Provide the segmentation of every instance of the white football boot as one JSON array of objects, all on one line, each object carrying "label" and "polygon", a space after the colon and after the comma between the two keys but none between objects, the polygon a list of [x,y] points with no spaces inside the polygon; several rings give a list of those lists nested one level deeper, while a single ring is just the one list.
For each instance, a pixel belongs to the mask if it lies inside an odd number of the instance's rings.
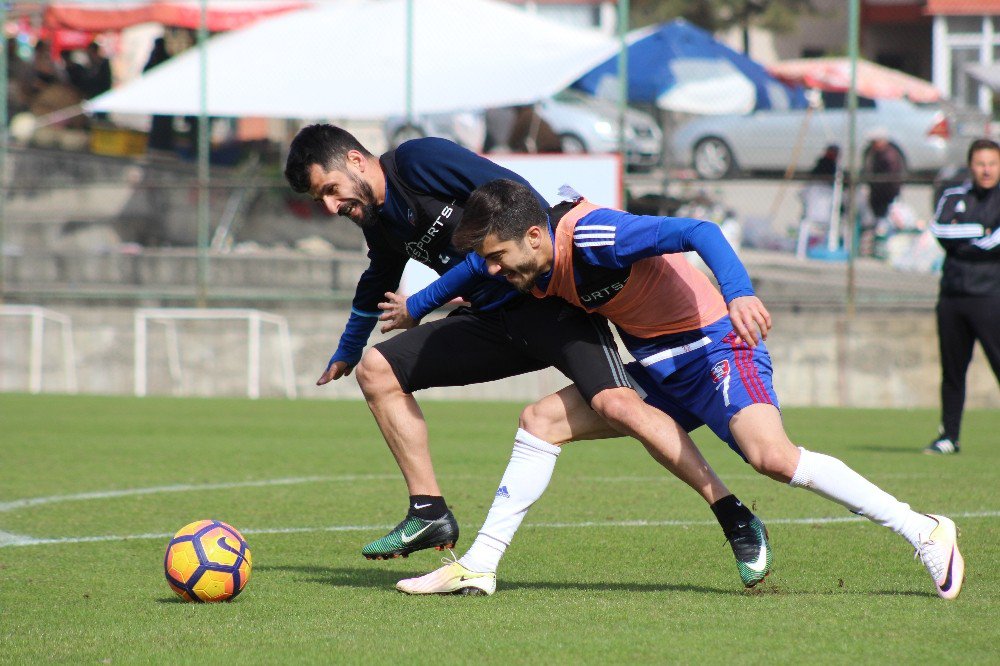
[{"label": "white football boot", "polygon": [[496,574],[475,572],[469,570],[457,561],[444,558],[445,566],[420,577],[401,580],[396,585],[396,589],[407,594],[448,594],[471,595],[492,595],[496,588]]},{"label": "white football boot", "polygon": [[959,595],[964,581],[965,569],[964,560],[958,549],[957,540],[957,529],[953,521],[947,517],[929,514],[927,515],[939,523],[926,538],[922,538],[915,555],[919,557],[933,579],[939,596],[945,599],[954,599]]}]

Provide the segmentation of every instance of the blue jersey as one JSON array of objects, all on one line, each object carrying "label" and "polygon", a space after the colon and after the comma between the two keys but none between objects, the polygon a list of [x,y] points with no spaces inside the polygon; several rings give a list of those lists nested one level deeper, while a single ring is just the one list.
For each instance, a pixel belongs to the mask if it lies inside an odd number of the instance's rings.
[{"label": "blue jersey", "polygon": [[[715,223],[695,219],[635,215],[611,209],[599,209],[588,214],[579,222],[578,227],[600,229],[574,243],[579,260],[589,265],[613,269],[626,267],[642,259],[663,254],[696,251],[716,277],[726,302],[754,293],[748,274]],[[419,319],[454,298],[466,288],[484,278],[507,281],[490,275],[485,259],[473,253],[429,287],[407,298],[407,310],[413,318]],[[550,277],[551,273],[539,277],[539,287],[544,289]],[[550,221],[549,233],[554,242],[554,230]]]},{"label": "blue jersey", "polygon": [[[531,187],[522,177],[450,141],[438,137],[410,140],[381,158],[383,170],[387,173],[384,204],[377,209],[377,224],[363,229],[370,263],[357,284],[350,317],[337,349],[329,363],[342,360],[352,366],[357,363],[380,314],[378,307],[386,292],[395,291],[407,261],[412,258],[441,273],[464,260],[465,253],[456,250],[450,243],[451,232],[461,217],[462,210],[469,196],[478,186],[497,179],[510,179]],[[509,285],[499,281],[478,279],[467,281],[456,295],[466,297],[475,308],[485,310],[495,308],[517,296],[517,292]],[[536,192],[536,197],[545,205],[544,198]],[[421,220],[429,214],[437,219]]]}]

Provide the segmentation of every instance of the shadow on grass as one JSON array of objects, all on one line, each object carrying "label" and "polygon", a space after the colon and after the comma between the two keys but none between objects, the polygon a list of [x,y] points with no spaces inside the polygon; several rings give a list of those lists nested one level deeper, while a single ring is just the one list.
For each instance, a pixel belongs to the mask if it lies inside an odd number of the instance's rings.
[{"label": "shadow on grass", "polygon": [[[938,598],[934,592],[910,590],[873,590],[848,588],[826,589],[801,589],[791,590],[781,583],[770,579],[753,589],[711,587],[699,585],[672,583],[587,582],[520,580],[500,579],[498,583],[498,591],[572,590],[590,592],[620,592],[641,593],[688,592],[732,597],[803,596],[828,596],[833,595],[894,597]],[[400,579],[416,576],[422,573],[409,570],[311,566],[261,566],[256,571],[279,571],[304,574],[303,581],[339,587],[370,588],[391,590]],[[163,599],[164,603],[173,600]]]},{"label": "shadow on grass", "polygon": [[[421,572],[396,569],[371,569],[363,568],[308,566],[269,566],[257,568],[257,571],[289,571],[307,575],[306,581],[335,586],[381,588],[393,588],[400,579],[422,575]],[[732,590],[685,584],[667,584],[582,582],[525,581],[501,580],[499,584],[503,590],[540,590],[625,591],[634,593],[677,592],[696,592],[709,594],[736,595],[744,594],[743,590]]]},{"label": "shadow on grass", "polygon": [[295,573],[304,575],[303,581],[341,587],[376,588],[393,587],[401,579],[421,575],[421,573],[402,569],[333,567],[310,565],[298,566],[265,566],[255,567],[255,572],[263,572],[270,571]]},{"label": "shadow on grass", "polygon": [[923,455],[922,450],[919,446],[902,448],[882,445],[867,444],[869,445],[848,445],[846,448],[853,451],[862,451],[878,453],[903,454],[913,456]]}]

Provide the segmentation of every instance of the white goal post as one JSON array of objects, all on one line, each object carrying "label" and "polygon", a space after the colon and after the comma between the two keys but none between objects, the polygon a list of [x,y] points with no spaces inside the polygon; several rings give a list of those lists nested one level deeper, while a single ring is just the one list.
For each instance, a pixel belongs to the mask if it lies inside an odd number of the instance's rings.
[{"label": "white goal post", "polygon": [[247,397],[254,399],[260,397],[260,371],[262,326],[266,324],[275,326],[277,331],[286,397],[293,398],[297,397],[289,331],[286,319],[281,316],[252,309],[151,308],[140,308],[134,312],[134,391],[136,396],[145,396],[147,392],[147,334],[149,322],[158,322],[166,325],[167,341],[166,351],[171,374],[176,384],[180,379],[180,354],[175,322],[179,320],[245,320],[247,324],[248,356]]},{"label": "white goal post", "polygon": [[76,362],[71,317],[37,305],[0,305],[0,316],[13,317],[30,317],[29,370],[29,391],[34,394],[40,393],[42,389],[45,321],[52,321],[59,325],[61,333],[65,390],[70,393],[78,393]]}]

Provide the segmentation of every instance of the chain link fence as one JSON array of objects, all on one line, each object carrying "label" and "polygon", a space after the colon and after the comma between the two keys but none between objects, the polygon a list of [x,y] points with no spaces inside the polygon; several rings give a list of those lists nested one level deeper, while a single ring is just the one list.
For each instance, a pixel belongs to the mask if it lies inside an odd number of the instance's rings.
[{"label": "chain link fence", "polygon": [[[961,166],[963,149],[983,125],[942,108],[862,99],[857,110],[857,154],[849,157],[844,93],[823,93],[820,107],[759,109],[747,114],[680,116],[657,108],[625,109],[570,89],[534,103],[497,109],[413,115],[348,125],[375,154],[413,136],[446,136],[476,151],[605,153],[623,148],[623,203],[631,212],[698,217],[719,223],[744,260],[769,306],[796,310],[929,308],[934,301],[942,253],[929,232],[940,169]],[[7,127],[15,139],[3,154],[0,299],[18,304],[77,300],[152,305],[294,303],[309,302],[348,303],[367,261],[362,235],[350,222],[330,216],[304,196],[292,193],[282,179],[283,154],[298,124],[290,121],[275,133],[273,122],[266,139],[235,141],[237,120],[214,119],[207,133],[215,138],[209,177],[198,170],[196,137],[203,138],[196,117],[153,117],[143,132],[104,116],[83,119],[70,115],[22,134],[17,117]],[[889,134],[898,169],[887,175],[873,174],[872,147],[877,133]],[[165,151],[160,133],[186,126],[187,142]],[[591,17],[561,6],[547,9],[569,24]],[[896,181],[899,193],[873,208],[873,191],[891,189]],[[820,167],[832,146],[840,148],[839,168]],[[844,174],[855,161],[863,164],[856,188]],[[418,52],[429,37],[418,30],[411,36]],[[524,75],[523,85],[536,84],[541,71]],[[207,186],[208,234],[201,225]],[[602,10],[606,36],[614,17]],[[413,80],[420,80],[420,58],[413,63]],[[717,101],[720,111],[730,101],[724,90]],[[407,19],[406,31],[422,26]]]}]

